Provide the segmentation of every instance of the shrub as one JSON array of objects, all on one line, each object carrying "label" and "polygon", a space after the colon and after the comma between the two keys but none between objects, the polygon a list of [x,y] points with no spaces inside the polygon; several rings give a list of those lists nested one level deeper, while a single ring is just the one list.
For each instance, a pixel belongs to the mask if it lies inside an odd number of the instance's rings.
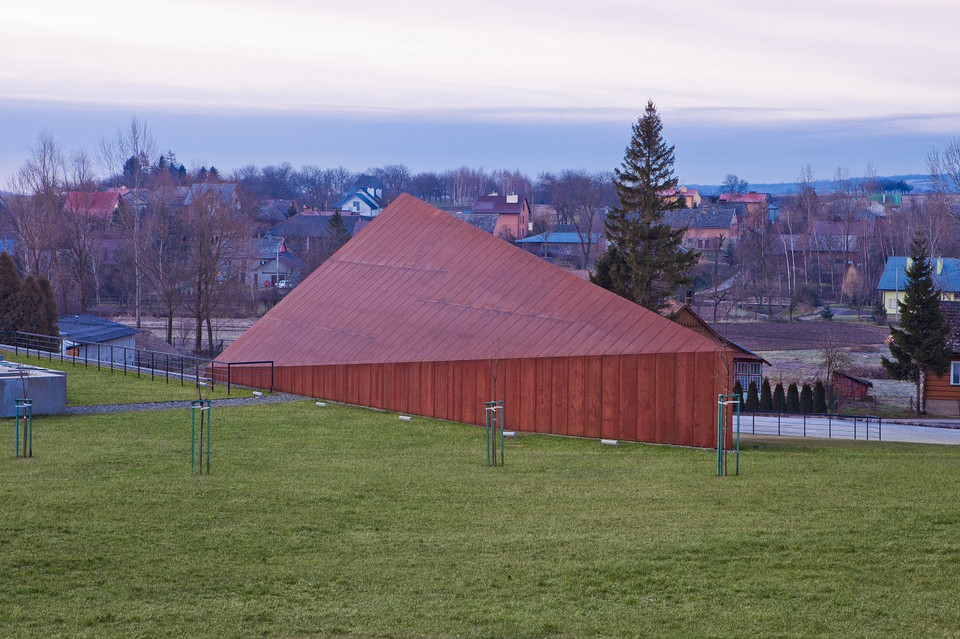
[{"label": "shrub", "polygon": [[822,381],[817,380],[814,386],[813,393],[813,412],[822,414],[827,412],[827,407],[825,387]]},{"label": "shrub", "polygon": [[786,401],[786,412],[791,412],[795,413],[800,411],[799,391],[796,383],[790,383],[787,390]]},{"label": "shrub", "polygon": [[756,411],[759,407],[759,400],[756,382],[751,381],[748,387],[747,397],[745,405],[746,410],[751,411]]},{"label": "shrub", "polygon": [[785,411],[785,395],[782,383],[777,383],[774,391],[773,400],[773,410],[780,412]]},{"label": "shrub", "polygon": [[800,411],[804,413],[813,413],[813,393],[809,383],[804,383],[801,390],[799,402],[800,404]]},{"label": "shrub", "polygon": [[770,384],[768,379],[764,378],[761,384],[760,401],[760,410],[765,411],[771,411],[773,408],[773,401]]}]

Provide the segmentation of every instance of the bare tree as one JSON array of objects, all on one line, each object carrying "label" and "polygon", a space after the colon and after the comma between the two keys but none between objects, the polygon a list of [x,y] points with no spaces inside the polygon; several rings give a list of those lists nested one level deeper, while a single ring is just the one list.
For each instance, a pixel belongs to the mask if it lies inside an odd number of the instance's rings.
[{"label": "bare tree", "polygon": [[168,184],[160,186],[147,197],[146,213],[151,224],[151,231],[148,242],[144,245],[144,275],[164,307],[166,318],[166,340],[171,346],[174,342],[174,318],[183,303],[185,283],[190,281],[191,274],[184,256],[189,255],[191,229],[188,216],[181,210],[171,204],[170,196],[173,186]]},{"label": "bare tree", "polygon": [[[100,148],[100,161],[109,174],[114,174],[117,183],[132,189],[137,193],[146,186],[146,182],[150,174],[150,158],[156,155],[157,145],[146,123],[133,116],[127,129],[119,129],[113,142],[102,138]],[[134,206],[124,209],[120,219],[130,242],[133,257],[135,285],[135,307],[136,327],[141,328],[143,267],[142,258],[147,237],[143,227],[143,218],[144,212],[140,206]]]},{"label": "bare tree", "polygon": [[195,327],[194,351],[201,353],[203,344],[203,324],[206,323],[208,348],[212,353],[215,349],[212,318],[230,291],[239,288],[239,278],[243,256],[248,253],[246,244],[249,240],[248,224],[238,210],[235,203],[224,199],[223,192],[218,189],[210,189],[198,193],[186,211],[187,218],[184,222],[188,227],[186,262],[192,283],[191,306]]},{"label": "bare tree", "polygon": [[49,133],[43,131],[38,137],[36,145],[30,150],[28,159],[11,180],[10,189],[14,195],[9,201],[16,235],[22,251],[22,261],[26,273],[49,274],[57,242],[58,228],[57,218],[62,207],[66,178],[66,164],[62,151]]},{"label": "bare tree", "polygon": [[595,238],[602,230],[605,207],[609,204],[606,184],[612,182],[612,176],[600,173],[594,175],[580,169],[580,171],[563,171],[554,184],[553,202],[558,215],[573,225],[579,238],[582,258],[580,268],[587,268],[593,258]]},{"label": "bare tree", "polygon": [[110,221],[96,218],[94,208],[97,189],[90,158],[81,150],[72,159],[70,184],[71,194],[63,212],[62,236],[63,240],[62,252],[79,296],[80,312],[87,313],[89,305],[90,279],[94,278],[94,283],[98,285],[98,276],[95,269],[99,266],[99,261],[95,257],[95,243],[98,232]]}]

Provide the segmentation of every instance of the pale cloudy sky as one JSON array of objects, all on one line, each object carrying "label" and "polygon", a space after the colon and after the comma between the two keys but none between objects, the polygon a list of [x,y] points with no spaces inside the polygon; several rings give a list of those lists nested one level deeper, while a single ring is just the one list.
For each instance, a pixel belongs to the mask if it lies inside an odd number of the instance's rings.
[{"label": "pale cloudy sky", "polygon": [[42,128],[49,131],[66,146],[92,148],[135,115],[148,119],[163,147],[173,148],[183,160],[226,168],[283,161],[360,168],[401,161],[418,170],[468,165],[537,171],[579,167],[610,169],[619,162],[633,122],[650,96],[661,110],[669,142],[677,145],[678,172],[686,181],[716,182],[731,171],[753,181],[792,180],[809,161],[824,178],[844,164],[856,175],[871,161],[881,174],[923,170],[927,150],[960,133],[960,40],[953,35],[960,22],[960,4],[954,0],[843,0],[795,2],[730,0],[724,2],[620,0],[482,0],[466,3],[437,0],[334,0],[212,1],[0,0],[0,176],[9,174]]}]

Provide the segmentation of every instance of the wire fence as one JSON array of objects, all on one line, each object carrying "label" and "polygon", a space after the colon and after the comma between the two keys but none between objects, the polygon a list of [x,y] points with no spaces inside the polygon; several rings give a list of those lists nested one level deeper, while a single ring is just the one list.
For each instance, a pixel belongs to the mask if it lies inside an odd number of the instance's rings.
[{"label": "wire fence", "polygon": [[219,362],[210,359],[173,353],[166,353],[110,344],[79,342],[59,337],[21,332],[6,331],[0,333],[0,345],[9,351],[29,357],[96,368],[100,370],[120,371],[126,375],[178,382],[182,385],[190,384],[198,386],[211,383],[225,384],[228,395],[234,387],[239,386],[236,382],[239,371],[243,371],[244,387],[260,388],[273,392],[274,366],[272,361],[242,362]]}]

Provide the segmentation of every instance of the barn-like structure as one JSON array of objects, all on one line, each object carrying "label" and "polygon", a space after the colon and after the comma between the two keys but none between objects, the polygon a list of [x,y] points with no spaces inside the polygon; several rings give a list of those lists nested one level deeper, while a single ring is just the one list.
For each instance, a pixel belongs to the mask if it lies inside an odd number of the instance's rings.
[{"label": "barn-like structure", "polygon": [[[525,431],[708,447],[716,447],[716,396],[727,388],[732,375],[732,355],[716,342],[615,295],[409,195],[402,195],[220,355],[218,362],[273,361],[275,389],[330,400],[467,423],[484,424],[486,401],[503,399],[507,428]],[[262,379],[250,366],[233,367],[234,382]]]}]

